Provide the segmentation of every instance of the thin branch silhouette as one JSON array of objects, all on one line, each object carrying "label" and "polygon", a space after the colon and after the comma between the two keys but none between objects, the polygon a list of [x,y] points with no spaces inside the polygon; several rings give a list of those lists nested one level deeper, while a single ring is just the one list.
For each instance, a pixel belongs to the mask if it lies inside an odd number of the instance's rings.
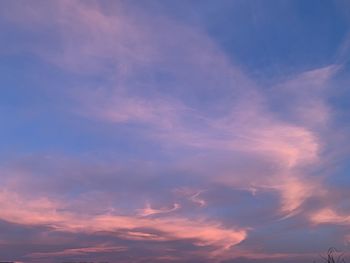
[{"label": "thin branch silhouette", "polygon": [[328,255],[324,256],[320,255],[321,258],[327,263],[345,263],[344,254],[345,253],[342,253],[335,248],[333,247],[332,247],[328,249],[327,254]]}]

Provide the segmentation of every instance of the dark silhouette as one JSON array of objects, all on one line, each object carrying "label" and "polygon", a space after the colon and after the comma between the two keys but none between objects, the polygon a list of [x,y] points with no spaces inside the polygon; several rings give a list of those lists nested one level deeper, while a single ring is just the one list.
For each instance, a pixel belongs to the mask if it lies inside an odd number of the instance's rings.
[{"label": "dark silhouette", "polygon": [[344,254],[345,253],[342,253],[335,248],[333,247],[332,247],[328,249],[327,254],[328,255],[324,256],[320,255],[321,258],[327,263],[345,263]]}]

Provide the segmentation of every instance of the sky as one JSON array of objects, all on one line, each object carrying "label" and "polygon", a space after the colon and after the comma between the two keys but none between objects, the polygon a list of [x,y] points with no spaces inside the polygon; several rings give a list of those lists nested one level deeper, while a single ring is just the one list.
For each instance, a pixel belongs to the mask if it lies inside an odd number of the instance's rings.
[{"label": "sky", "polygon": [[350,2],[345,0],[148,0],[144,1],[130,0],[1,0],[0,5],[0,260],[34,263],[88,262],[131,263],[151,262],[288,263],[320,261],[319,255],[331,247],[350,253],[350,19]]}]

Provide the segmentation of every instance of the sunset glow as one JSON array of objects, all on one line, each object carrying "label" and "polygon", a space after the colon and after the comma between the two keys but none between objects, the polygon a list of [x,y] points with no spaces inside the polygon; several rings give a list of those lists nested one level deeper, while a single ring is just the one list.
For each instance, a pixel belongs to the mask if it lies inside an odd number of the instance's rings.
[{"label": "sunset glow", "polygon": [[312,262],[330,247],[337,247],[347,255],[350,251],[350,154],[350,71],[350,1],[338,0],[202,0],[1,0],[0,8],[0,261],[39,263],[86,262],[155,262],[289,263]]}]

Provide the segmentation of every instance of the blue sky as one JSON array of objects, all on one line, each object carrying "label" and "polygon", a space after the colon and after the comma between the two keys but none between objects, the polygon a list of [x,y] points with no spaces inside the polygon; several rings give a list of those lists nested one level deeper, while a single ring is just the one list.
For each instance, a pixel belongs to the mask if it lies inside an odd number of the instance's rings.
[{"label": "blue sky", "polygon": [[311,262],[333,245],[348,254],[350,241],[349,170],[349,103],[350,7],[347,1],[227,0],[215,1],[91,1],[40,1],[5,0],[0,3],[0,259],[22,262],[104,261],[115,262]]}]

